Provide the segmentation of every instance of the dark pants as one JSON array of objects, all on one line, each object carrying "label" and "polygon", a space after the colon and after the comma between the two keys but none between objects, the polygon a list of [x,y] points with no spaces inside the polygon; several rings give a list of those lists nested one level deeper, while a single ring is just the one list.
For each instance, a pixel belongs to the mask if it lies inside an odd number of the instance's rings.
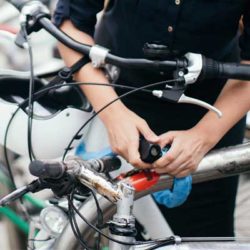
[{"label": "dark pants", "polygon": [[237,190],[238,177],[224,178],[226,179],[217,180],[199,184],[194,184],[192,191],[187,201],[180,207],[169,209],[164,206],[160,205],[159,206],[164,216],[168,222],[174,234],[185,237],[192,236],[196,237],[228,236],[234,236],[234,216],[235,198]]}]

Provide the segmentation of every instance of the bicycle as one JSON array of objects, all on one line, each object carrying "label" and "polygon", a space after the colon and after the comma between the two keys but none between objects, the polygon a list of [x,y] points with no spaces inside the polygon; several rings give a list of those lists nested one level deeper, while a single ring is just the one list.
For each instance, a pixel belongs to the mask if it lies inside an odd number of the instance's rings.
[{"label": "bicycle", "polygon": [[[31,163],[30,168],[31,173],[40,178],[34,182],[12,193],[1,200],[1,204],[18,198],[28,191],[35,192],[43,188],[52,188],[56,194],[60,196],[63,194],[70,193],[72,186],[78,182],[71,177],[73,176],[86,186],[96,190],[102,194],[97,197],[99,206],[102,209],[104,222],[110,219],[115,212],[115,206],[109,201],[117,202],[117,197],[127,194],[126,198],[122,198],[118,203],[117,208],[117,214],[113,217],[113,221],[109,221],[109,226],[120,228],[125,229],[124,222],[130,218],[128,225],[128,229],[132,230],[133,220],[131,209],[134,199],[131,187],[135,187],[135,200],[146,195],[172,186],[172,179],[167,176],[159,176],[153,173],[134,172],[121,176],[119,181],[116,186],[97,174],[97,170],[103,169],[104,172],[119,166],[119,161],[113,157],[96,160],[85,161],[79,158],[74,157],[68,159],[64,162],[49,162],[35,161]],[[200,165],[198,170],[193,176],[193,182],[196,183],[246,172],[250,170],[248,153],[250,152],[250,143],[222,150],[214,151],[204,158]],[[43,221],[52,233],[57,235],[55,242],[53,242],[53,249],[77,249],[78,242],[71,230],[71,225],[69,225],[61,231],[65,225],[63,219],[67,218],[64,213],[65,207],[61,204],[56,204],[57,208],[56,212],[53,208],[47,208]],[[96,199],[92,197],[82,205],[79,211],[73,206],[76,213],[85,215],[81,218],[77,218],[78,229],[84,237],[85,242],[92,242],[96,231],[95,225],[98,219],[96,214],[98,214],[94,207],[96,203]],[[210,245],[211,249],[218,249],[213,247],[212,240],[220,247],[227,246],[230,241],[231,249],[248,249],[249,243],[244,247],[246,243],[239,243],[236,238],[182,238],[171,238],[154,242],[153,247],[158,247],[165,244],[174,244],[183,242],[185,243],[176,249],[186,249],[187,246],[191,247],[195,246],[195,243],[206,242]],[[110,245],[110,249],[131,249],[127,246],[120,246],[119,242],[126,242],[129,246],[133,245],[133,237],[112,235],[111,239],[117,242]],[[64,226],[50,224],[48,220],[55,216]],[[146,245],[152,245],[152,241],[149,243],[140,243],[147,249],[152,249]],[[87,226],[81,219],[86,217],[89,224]],[[93,230],[88,229],[91,224],[91,226]],[[58,232],[55,231],[58,226],[59,228]],[[245,241],[250,239],[238,239]],[[41,236],[36,240],[39,242]],[[234,245],[238,248],[232,248]]]},{"label": "bicycle", "polygon": [[[129,249],[141,244],[149,249],[154,249],[163,245],[180,243],[181,239],[177,237],[171,237],[167,239],[144,242],[134,242],[134,220],[129,208],[133,206],[133,188],[127,185],[126,181],[121,181],[117,183],[118,188],[101,176],[97,175],[98,169],[103,169],[106,174],[110,171],[105,170],[105,160],[108,167],[114,169],[116,158],[111,157],[107,159],[84,161],[78,158],[73,158],[69,159],[64,162],[34,162],[30,164],[31,172],[39,178],[38,180],[25,187],[20,189],[5,197],[1,202],[2,205],[21,196],[28,191],[37,191],[44,188],[52,188],[57,195],[69,194],[69,208],[68,212],[71,226],[73,225],[75,235],[83,247],[87,248],[84,241],[80,236],[83,232],[85,239],[91,236],[91,231],[86,232],[86,227],[81,221],[81,225],[76,226],[80,221],[76,221],[73,212],[79,213],[72,200],[76,196],[71,191],[75,184],[79,184],[78,181],[91,189],[95,189],[102,194],[98,198],[99,207],[105,208],[110,208],[107,201],[102,196],[108,197],[111,201],[116,202],[119,198],[118,207],[118,215],[109,223],[112,227],[112,240],[110,240],[110,245],[111,249]],[[170,101],[179,102],[187,102],[200,105],[214,111],[219,116],[221,116],[221,112],[210,105],[198,100],[187,97],[184,94],[186,85],[194,83],[200,76],[208,78],[219,77],[242,79],[250,79],[249,65],[229,64],[219,63],[196,54],[188,53],[182,58],[176,60],[158,61],[153,61],[142,59],[125,59],[112,55],[104,48],[96,46],[91,47],[78,43],[71,39],[61,32],[49,21],[47,10],[37,1],[11,1],[19,10],[23,9],[23,16],[28,15],[29,22],[27,24],[31,33],[34,28],[42,27],[67,46],[87,56],[89,56],[95,66],[100,67],[105,63],[109,63],[121,67],[143,68],[152,70],[163,71],[171,68],[175,70],[177,78],[171,82],[164,81],[164,83],[176,83],[168,89],[161,91],[155,90],[150,93],[156,96]],[[198,171],[196,179],[193,175],[194,182],[235,174],[249,170],[245,164],[248,160],[245,153],[248,149],[248,145],[233,148],[226,151],[221,151],[210,154],[214,157],[229,153],[229,161],[222,162],[225,168],[219,167],[210,172],[206,164],[211,164],[209,156],[204,159],[204,170]],[[173,181],[165,177],[160,177],[152,172],[139,172],[135,171],[126,174],[128,182],[133,186],[140,196],[165,188]],[[64,238],[68,231],[69,225],[59,235],[53,244],[56,249],[74,249],[78,242],[71,238],[70,242]],[[93,203],[97,200],[93,198],[85,203],[81,209],[87,216],[91,223],[97,219],[93,208]],[[245,156],[243,162],[232,162],[230,156],[234,156],[233,152],[237,155]],[[155,156],[156,145],[150,145],[149,157]],[[205,239],[201,239],[189,238],[182,241],[205,241]],[[45,92],[49,90],[60,86],[55,85],[41,90]],[[234,241],[235,238],[220,239],[222,241]],[[148,86],[132,90],[129,93],[141,90]],[[19,36],[18,43],[22,45],[22,36]],[[34,100],[41,93],[37,92],[33,96]],[[96,116],[98,112],[86,121],[88,122]],[[110,209],[107,216],[114,212]],[[163,83],[152,84],[154,87]],[[79,131],[87,124],[85,123]],[[65,174],[68,178],[64,180]],[[219,239],[211,239],[212,240],[219,241]],[[66,189],[62,191],[62,186]],[[97,228],[93,228],[100,233]],[[126,230],[122,235],[122,230]],[[119,214],[120,210],[124,211]]]}]

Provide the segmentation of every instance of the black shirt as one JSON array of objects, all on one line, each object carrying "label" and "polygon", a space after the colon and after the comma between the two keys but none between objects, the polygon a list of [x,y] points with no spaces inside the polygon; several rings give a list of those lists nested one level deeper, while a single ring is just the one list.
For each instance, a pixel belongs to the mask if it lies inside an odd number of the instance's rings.
[{"label": "black shirt", "polygon": [[[156,41],[168,45],[170,49],[187,52],[198,52],[210,57],[220,59],[232,48],[237,33],[239,20],[242,15],[244,15],[245,34],[240,38],[241,54],[242,59],[250,59],[250,0],[143,0],[110,0],[105,12],[103,19],[107,29],[108,35],[112,36],[112,53],[125,57],[136,57],[143,56],[142,52],[142,48],[145,42],[152,42]],[[63,19],[70,18],[74,25],[79,29],[93,36],[96,22],[96,14],[103,9],[104,0],[59,0],[57,6],[55,14],[55,23],[60,24]]]},{"label": "black shirt", "polygon": [[[240,38],[241,58],[250,60],[250,0],[110,0],[103,17],[96,37],[97,43],[108,47],[113,54],[125,57],[143,57],[142,47],[147,42],[157,42],[168,46],[172,51],[187,52],[196,52],[212,58],[227,61],[238,61],[238,27],[240,18],[244,14],[244,32]],[[124,99],[126,105],[147,120],[149,124],[157,134],[175,129],[187,129],[193,127],[207,111],[199,107],[191,105],[184,105],[167,103],[148,95],[140,94]],[[77,28],[91,35],[95,34],[96,14],[103,9],[104,0],[59,0],[57,6],[54,17],[55,23],[59,26],[64,19],[70,19]],[[191,96],[213,104],[224,85],[226,81],[215,80],[205,82],[190,86],[186,93]],[[165,79],[167,77],[144,71],[122,70],[120,82],[135,86],[159,80]],[[231,136],[224,138],[223,146],[241,142],[243,123],[240,124],[241,132],[237,129],[231,132]]]}]

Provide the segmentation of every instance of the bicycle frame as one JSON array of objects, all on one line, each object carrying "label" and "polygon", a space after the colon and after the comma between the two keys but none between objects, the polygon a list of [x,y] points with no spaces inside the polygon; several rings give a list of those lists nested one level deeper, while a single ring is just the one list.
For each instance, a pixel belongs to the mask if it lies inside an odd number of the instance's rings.
[{"label": "bicycle frame", "polygon": [[[250,171],[250,143],[244,144],[218,150],[214,150],[205,157],[200,164],[197,170],[193,175],[193,182],[196,183],[227,177]],[[172,184],[172,178],[166,175],[162,175],[155,184],[148,187],[147,185],[148,181],[146,177],[147,176],[136,175],[127,177],[128,182],[133,185],[137,186],[135,194],[135,200],[136,200],[144,196],[167,188],[171,188]],[[56,241],[55,248],[57,250],[75,249],[77,243],[71,230],[70,224],[68,225]],[[98,196],[98,201],[103,212],[104,217],[104,221],[108,221],[114,215],[116,208],[115,206],[102,196]],[[85,202],[79,211],[94,224],[97,220],[96,215],[96,210],[92,210],[95,206],[95,202],[93,198],[91,198],[86,202]],[[81,232],[87,242],[93,240],[93,230],[90,230],[88,226],[77,216],[77,221]],[[140,182],[140,188],[137,187]]]}]

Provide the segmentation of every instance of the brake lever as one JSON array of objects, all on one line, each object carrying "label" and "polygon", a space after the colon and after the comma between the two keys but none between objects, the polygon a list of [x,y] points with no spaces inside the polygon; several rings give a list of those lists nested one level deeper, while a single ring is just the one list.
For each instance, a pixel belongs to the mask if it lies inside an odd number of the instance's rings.
[{"label": "brake lever", "polygon": [[[0,206],[4,206],[9,204],[9,203],[21,198],[22,197],[28,192],[35,193],[48,188],[51,189],[56,196],[61,197],[70,193],[71,193],[76,183],[74,176],[73,176],[68,173],[64,173],[60,178],[46,178],[40,177],[29,184],[25,186],[19,188],[15,190],[1,199],[0,202]],[[37,175],[40,172],[41,177],[43,175],[43,171],[37,171]],[[54,172],[51,173],[54,174]],[[49,176],[44,176],[47,177]]]},{"label": "brake lever", "polygon": [[186,87],[172,87],[171,89],[167,90],[153,90],[153,95],[159,98],[175,103],[182,103],[193,104],[199,106],[200,106],[213,112],[220,118],[222,117],[222,112],[218,109],[211,105],[201,100],[194,98],[189,97],[184,94],[185,88]]},{"label": "brake lever", "polygon": [[182,103],[193,104],[199,106],[200,106],[213,112],[219,117],[217,118],[221,118],[223,114],[222,113],[220,110],[209,104],[201,100],[189,97],[184,94],[183,93],[178,102],[178,103]]},{"label": "brake lever", "polygon": [[25,186],[19,188],[15,190],[9,194],[3,197],[0,201],[0,206],[5,206],[9,204],[9,203],[21,198],[22,197],[27,193],[30,192],[35,193],[33,192],[37,192],[43,189],[45,187],[42,187],[41,183],[38,178],[37,180],[35,180],[29,184]]},{"label": "brake lever", "polygon": [[209,110],[213,112],[220,118],[222,117],[222,112],[218,109],[208,103],[198,99],[189,97],[184,94],[187,86],[196,82],[202,74],[203,66],[203,58],[201,54],[188,53],[184,56],[188,63],[186,67],[182,68],[178,68],[174,73],[174,77],[176,80],[175,86],[170,86],[166,85],[166,90],[153,90],[152,94],[157,97],[175,103],[184,103],[197,105]]},{"label": "brake lever", "polygon": [[28,186],[24,186],[24,187],[19,188],[7,195],[3,197],[0,201],[0,206],[5,206],[9,204],[11,202],[16,200],[20,198],[24,195],[29,192],[29,190]]}]

